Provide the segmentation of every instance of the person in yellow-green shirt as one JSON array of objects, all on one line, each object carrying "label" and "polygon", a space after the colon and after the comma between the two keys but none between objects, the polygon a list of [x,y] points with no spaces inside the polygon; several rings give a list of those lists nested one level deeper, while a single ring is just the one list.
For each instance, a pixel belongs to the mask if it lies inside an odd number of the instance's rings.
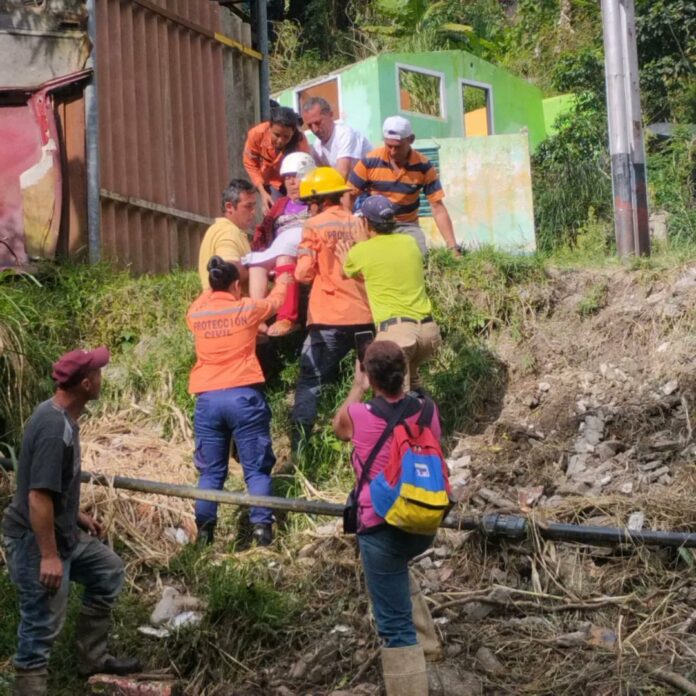
[{"label": "person in yellow-green shirt", "polygon": [[395,210],[391,202],[384,196],[376,195],[366,199],[360,211],[367,224],[369,240],[342,248],[344,274],[349,278],[362,277],[377,331],[376,340],[390,340],[398,344],[404,352],[407,360],[407,373],[405,377],[405,390],[419,389],[420,385],[418,367],[433,355],[441,343],[440,331],[432,316],[432,306],[425,289],[423,258],[417,243],[411,236],[396,232]]}]

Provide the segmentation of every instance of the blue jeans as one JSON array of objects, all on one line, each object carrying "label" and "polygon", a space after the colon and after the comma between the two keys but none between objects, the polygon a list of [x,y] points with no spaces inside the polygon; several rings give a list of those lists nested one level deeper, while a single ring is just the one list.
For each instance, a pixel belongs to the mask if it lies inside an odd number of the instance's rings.
[{"label": "blue jeans", "polygon": [[[302,434],[309,435],[317,415],[317,404],[323,385],[337,380],[339,363],[354,347],[354,337],[357,332],[374,329],[372,325],[361,325],[324,328],[310,328],[302,348],[300,360],[300,369],[292,415],[294,427],[293,439]],[[293,441],[293,450],[298,443]]]},{"label": "blue jeans", "polygon": [[365,534],[358,534],[357,538],[368,591],[371,599],[373,612],[379,635],[386,647],[391,648],[412,646],[417,644],[416,632],[413,621],[408,569],[408,564],[411,559],[425,551],[433,542],[434,536],[412,534],[391,526],[386,526],[377,531]]},{"label": "blue jeans", "polygon": [[[271,444],[270,427],[271,413],[263,394],[259,389],[251,387],[236,387],[201,393],[197,399],[194,417],[194,427],[196,446],[194,461],[200,475],[198,487],[203,489],[222,490],[227,477],[231,439],[235,441],[248,492],[253,495],[269,496],[272,492],[270,473],[276,461]],[[217,502],[197,500],[195,504],[195,517],[198,524],[214,523],[217,518]],[[250,512],[251,524],[270,524],[273,520],[272,511],[266,508],[251,507]]]},{"label": "blue jeans", "polygon": [[53,594],[39,582],[40,552],[33,532],[28,531],[20,538],[4,537],[10,577],[18,592],[20,608],[20,621],[18,631],[18,647],[14,659],[15,666],[21,669],[37,669],[47,666],[52,644],[62,629],[65,619],[70,582],[74,581],[84,586],[82,601],[84,606],[101,611],[109,612],[122,588],[124,573],[123,561],[112,550],[97,539],[80,531],[77,544],[68,558],[64,560],[64,572],[61,587]]}]

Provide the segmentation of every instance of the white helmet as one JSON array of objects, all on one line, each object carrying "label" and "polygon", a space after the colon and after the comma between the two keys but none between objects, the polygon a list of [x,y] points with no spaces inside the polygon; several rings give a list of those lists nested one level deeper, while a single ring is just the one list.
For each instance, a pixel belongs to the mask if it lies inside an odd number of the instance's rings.
[{"label": "white helmet", "polygon": [[301,152],[294,152],[286,156],[282,161],[280,171],[280,176],[295,174],[300,180],[317,167],[311,155]]}]

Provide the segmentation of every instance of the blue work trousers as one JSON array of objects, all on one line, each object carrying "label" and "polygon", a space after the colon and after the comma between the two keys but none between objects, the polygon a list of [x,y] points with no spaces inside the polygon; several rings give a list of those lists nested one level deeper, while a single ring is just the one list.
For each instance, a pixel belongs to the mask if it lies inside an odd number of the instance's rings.
[{"label": "blue work trousers", "polygon": [[406,647],[418,644],[413,620],[408,568],[409,561],[429,548],[435,536],[412,534],[391,526],[386,526],[372,533],[358,534],[357,538],[367,587],[372,603],[372,608],[379,635],[385,647],[390,648]]},{"label": "blue work trousers", "polygon": [[354,347],[355,333],[375,329],[372,325],[346,326],[310,329],[303,345],[300,360],[300,370],[296,390],[292,418],[296,434],[299,430],[309,435],[317,416],[317,404],[323,386],[336,380],[338,375],[338,368],[341,361]]},{"label": "blue work trousers", "polygon": [[15,666],[25,670],[42,668],[47,665],[52,645],[64,625],[70,582],[74,581],[84,586],[83,606],[109,613],[122,587],[124,575],[124,564],[116,553],[96,538],[80,531],[76,547],[64,562],[64,572],[61,586],[54,592],[48,590],[40,582],[40,552],[34,533],[28,530],[21,538],[5,537],[4,541],[6,549],[10,579],[16,587],[19,597],[20,621],[18,631],[18,646],[14,659]]},{"label": "blue work trousers", "polygon": [[[272,494],[271,471],[275,463],[275,457],[272,450],[270,430],[271,413],[263,394],[257,387],[235,387],[201,393],[197,399],[194,417],[194,428],[196,445],[195,464],[200,474],[198,488],[222,490],[228,474],[231,439],[234,439],[249,494],[268,496]],[[214,523],[217,518],[217,502],[197,500],[195,504],[195,517],[198,524]],[[252,507],[250,511],[251,524],[270,524],[273,520],[272,510],[266,508]]]}]

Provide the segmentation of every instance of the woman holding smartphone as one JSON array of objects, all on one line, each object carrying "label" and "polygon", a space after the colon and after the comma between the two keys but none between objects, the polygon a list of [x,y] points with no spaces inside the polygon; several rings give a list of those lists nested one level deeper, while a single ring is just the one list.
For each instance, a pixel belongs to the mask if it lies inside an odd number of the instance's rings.
[{"label": "woman holding smartphone", "polygon": [[[432,545],[435,536],[411,533],[386,523],[375,511],[370,498],[369,482],[385,469],[389,460],[393,435],[387,431],[388,423],[373,411],[372,402],[379,402],[380,407],[411,426],[416,424],[425,405],[425,400],[404,392],[404,380],[407,369],[404,353],[396,343],[385,340],[372,342],[367,348],[362,367],[357,364],[351,391],[334,418],[333,427],[338,439],[351,441],[354,447],[352,461],[356,476],[358,509],[357,539],[367,587],[378,632],[383,644],[381,652],[383,674],[387,696],[427,696],[428,689],[422,628],[429,622],[429,628],[434,633],[432,621],[418,590],[414,593],[407,563]],[[435,437],[440,438],[441,430],[437,408],[434,406],[429,427]],[[361,401],[370,387],[376,398],[367,404]],[[364,467],[369,469],[365,476]]]}]

